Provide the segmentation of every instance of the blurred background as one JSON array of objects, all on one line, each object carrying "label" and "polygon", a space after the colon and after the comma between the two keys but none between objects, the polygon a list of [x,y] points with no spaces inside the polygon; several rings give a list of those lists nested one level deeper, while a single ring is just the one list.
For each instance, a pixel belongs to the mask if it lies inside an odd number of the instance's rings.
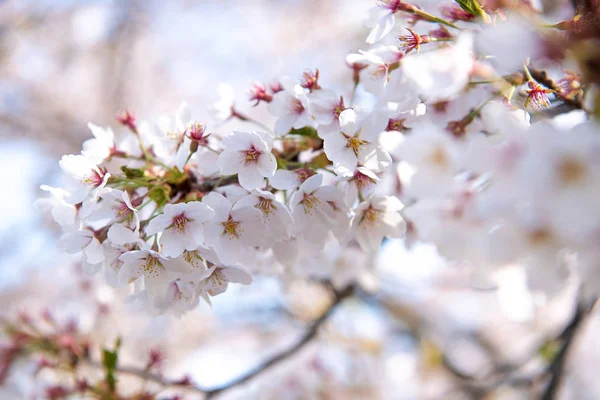
[{"label": "blurred background", "polygon": [[[141,119],[174,113],[181,101],[187,100],[196,119],[211,121],[206,108],[217,99],[219,83],[232,84],[239,109],[250,110],[247,91],[253,81],[271,82],[283,75],[299,77],[306,68],[320,68],[322,85],[348,91],[352,74],[345,64],[345,55],[364,47],[365,28],[360,23],[372,0],[176,0],[172,1],[0,0],[0,262],[0,315],[11,317],[19,314],[37,317],[49,312],[58,323],[73,321],[100,346],[123,337],[122,363],[142,367],[151,349],[158,349],[165,357],[161,367],[166,375],[175,379],[187,374],[205,388],[225,383],[289,344],[326,308],[330,295],[320,285],[292,281],[284,288],[271,278],[258,278],[250,287],[237,287],[214,299],[212,310],[205,304],[181,318],[151,317],[124,304],[126,293],[104,287],[101,276],[91,279],[81,273],[75,259],[62,255],[54,245],[60,230],[34,207],[41,183],[58,185],[60,155],[80,152],[82,141],[90,137],[86,122],[117,127],[114,116],[119,109],[130,108]],[[527,378],[544,370],[548,344],[562,330],[573,309],[573,286],[568,287],[551,300],[537,298],[526,289],[523,275],[518,269],[506,271],[496,286],[479,285],[467,269],[448,268],[431,247],[420,243],[407,250],[401,241],[389,241],[373,264],[375,277],[381,282],[379,298],[354,299],[344,303],[310,346],[229,396],[236,398],[410,399],[485,398],[522,399],[537,382]],[[600,350],[593,339],[599,323],[593,319],[577,351],[578,362],[569,377],[571,398],[596,398],[600,395],[593,381]],[[34,376],[35,362],[23,361],[2,384],[0,399],[35,398],[54,377],[48,370]],[[497,375],[498,366],[517,366],[517,373]],[[266,124],[272,121],[263,108],[253,114]],[[471,384],[474,378],[487,378],[485,386]]]}]

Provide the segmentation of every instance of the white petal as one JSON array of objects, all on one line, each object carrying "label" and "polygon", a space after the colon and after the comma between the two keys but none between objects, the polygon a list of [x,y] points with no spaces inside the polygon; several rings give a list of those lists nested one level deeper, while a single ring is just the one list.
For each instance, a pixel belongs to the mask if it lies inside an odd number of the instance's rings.
[{"label": "white petal", "polygon": [[217,160],[217,164],[220,170],[220,175],[231,175],[236,173],[244,167],[242,160],[242,153],[236,150],[237,151],[224,150],[219,156]]}]

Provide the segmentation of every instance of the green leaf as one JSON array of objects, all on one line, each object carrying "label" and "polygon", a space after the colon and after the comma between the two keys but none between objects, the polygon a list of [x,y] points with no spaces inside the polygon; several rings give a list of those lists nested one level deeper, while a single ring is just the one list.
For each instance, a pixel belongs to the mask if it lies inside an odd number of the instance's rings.
[{"label": "green leaf", "polygon": [[140,178],[144,177],[144,169],[130,168],[124,165],[120,168],[127,178],[131,179]]},{"label": "green leaf", "polygon": [[298,129],[293,129],[288,133],[292,135],[297,135],[309,137],[314,138],[318,138],[317,130],[309,126],[308,126]]},{"label": "green leaf", "polygon": [[559,343],[555,340],[551,340],[547,342],[540,348],[539,353],[542,358],[545,361],[549,363],[553,361],[557,355],[560,350]]},{"label": "green leaf", "polygon": [[157,203],[158,207],[162,207],[163,205],[167,203],[170,198],[171,189],[169,185],[163,185],[161,186],[156,186],[151,189],[148,193],[150,199]]},{"label": "green leaf", "polygon": [[329,160],[324,152],[317,156],[312,159],[310,163],[311,166],[316,169],[319,168],[324,168],[331,164],[330,160]]},{"label": "green leaf", "polygon": [[118,353],[121,343],[121,339],[122,338],[118,337],[115,342],[114,350],[112,351],[105,349],[102,350],[102,364],[105,370],[105,380],[111,392],[114,393],[116,389],[116,381],[115,372],[117,368],[118,358]]},{"label": "green leaf", "polygon": [[455,0],[460,6],[463,10],[469,13],[474,16],[479,16],[485,14],[485,12],[479,3],[475,0]]}]

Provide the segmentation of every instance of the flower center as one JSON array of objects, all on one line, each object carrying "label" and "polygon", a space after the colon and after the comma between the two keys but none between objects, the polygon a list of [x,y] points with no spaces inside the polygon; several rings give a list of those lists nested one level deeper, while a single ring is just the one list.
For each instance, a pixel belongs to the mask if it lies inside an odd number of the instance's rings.
[{"label": "flower center", "polygon": [[83,178],[83,183],[93,186],[99,186],[102,184],[104,176],[97,171],[95,170],[91,170],[90,173]]},{"label": "flower center", "polygon": [[319,199],[313,194],[305,193],[301,202],[304,208],[306,214],[311,214],[316,205],[320,203]]},{"label": "flower center", "polygon": [[143,271],[146,276],[157,278],[159,274],[159,270],[162,265],[158,259],[158,258],[149,255],[146,259],[145,263],[142,266]]},{"label": "flower center", "polygon": [[345,109],[343,98],[344,97],[340,97],[340,101],[335,107],[333,113],[336,118],[339,118],[340,115]]},{"label": "flower center", "polygon": [[376,210],[370,206],[365,212],[363,216],[362,221],[370,225],[372,225],[376,223],[378,219],[378,217],[379,211]]},{"label": "flower center", "polygon": [[240,222],[235,220],[230,216],[228,220],[225,222],[221,223],[223,227],[223,236],[228,235],[230,239],[236,238],[237,240],[239,237],[239,233],[241,232],[240,227]]},{"label": "flower center", "polygon": [[250,164],[257,163],[259,158],[262,153],[262,152],[258,150],[253,146],[251,148],[243,152],[244,156],[244,160],[245,164]]},{"label": "flower center", "polygon": [[366,188],[370,187],[374,181],[368,176],[364,174],[359,171],[356,171],[354,175],[354,181],[358,190],[361,191]]},{"label": "flower center", "polygon": [[206,270],[206,266],[202,258],[198,253],[197,251],[189,251],[185,250],[183,254],[183,257],[186,262],[190,264],[193,268]]},{"label": "flower center", "polygon": [[268,198],[260,197],[258,203],[255,207],[261,210],[262,210],[265,215],[268,215],[273,211],[274,207],[272,200]]},{"label": "flower center", "polygon": [[205,126],[199,123],[193,123],[190,128],[189,131],[189,136],[192,140],[199,141],[203,141],[204,137],[205,130]]},{"label": "flower center", "polygon": [[441,169],[446,169],[449,165],[449,160],[447,155],[442,146],[439,145],[431,152],[430,156],[430,160],[433,164]]},{"label": "flower center", "polygon": [[184,213],[181,213],[173,218],[172,221],[172,228],[175,232],[179,233],[183,233],[185,229],[186,224],[191,220],[187,218]]},{"label": "flower center", "polygon": [[380,79],[387,75],[387,73],[388,69],[386,65],[382,64],[383,65],[379,65],[376,69],[372,70],[370,74],[372,79],[375,80]]},{"label": "flower center", "polygon": [[302,184],[307,179],[315,174],[314,173],[312,170],[311,170],[307,168],[304,168],[294,171],[298,177],[298,178]]},{"label": "flower center", "polygon": [[397,131],[401,132],[407,130],[407,128],[404,124],[406,121],[406,119],[396,119],[390,118],[388,124],[387,128],[386,126],[386,131]]},{"label": "flower center", "polygon": [[291,110],[298,115],[303,113],[305,109],[302,103],[299,99],[293,97],[291,105]]},{"label": "flower center", "polygon": [[346,147],[352,149],[356,156],[358,156],[359,151],[365,148],[363,147],[369,142],[362,140],[356,136],[352,137],[348,137]]},{"label": "flower center", "polygon": [[210,278],[213,287],[207,292],[212,296],[214,296],[223,292],[224,292],[228,284],[228,280],[225,276],[221,271],[221,269],[216,269],[212,274]]},{"label": "flower center", "polygon": [[127,206],[128,205],[124,202],[119,202],[117,206],[114,207],[114,209],[118,217],[124,217],[133,211]]},{"label": "flower center", "polygon": [[586,171],[585,165],[574,157],[568,157],[561,160],[557,166],[557,173],[559,182],[564,186],[575,184],[582,181],[585,175]]}]

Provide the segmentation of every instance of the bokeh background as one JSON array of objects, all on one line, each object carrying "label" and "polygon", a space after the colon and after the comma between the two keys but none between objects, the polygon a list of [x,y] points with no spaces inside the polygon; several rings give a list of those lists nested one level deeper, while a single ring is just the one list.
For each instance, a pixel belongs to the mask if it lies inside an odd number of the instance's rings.
[{"label": "bokeh background", "polygon": [[[142,119],[173,113],[183,99],[190,103],[195,119],[211,121],[207,107],[217,99],[219,83],[232,84],[239,109],[250,110],[247,91],[253,81],[271,82],[283,75],[298,77],[307,68],[320,68],[322,86],[349,91],[351,73],[344,62],[346,54],[364,46],[363,13],[374,3],[369,0],[210,0],[202,1],[0,0],[0,315],[10,317],[24,312],[36,317],[47,310],[62,323],[73,320],[99,344],[112,343],[117,336],[123,337],[123,364],[143,366],[150,349],[159,349],[165,356],[163,372],[174,379],[185,374],[206,387],[225,383],[293,341],[329,302],[328,293],[317,284],[290,281],[284,285],[269,277],[258,277],[250,287],[236,287],[215,299],[211,310],[206,304],[182,318],[151,317],[123,302],[127,293],[104,287],[101,277],[88,278],[79,271],[76,259],[64,256],[56,249],[57,227],[33,206],[41,183],[60,185],[58,161],[62,154],[79,153],[82,142],[90,136],[87,121],[118,128],[113,115],[121,108],[130,108]],[[522,399],[531,382],[495,381],[478,392],[456,374],[481,378],[497,365],[523,365],[516,377],[533,375],[544,368],[544,344],[561,330],[573,306],[573,286],[550,299],[537,297],[526,289],[521,270],[507,270],[494,286],[477,281],[468,268],[448,268],[431,247],[420,243],[408,250],[402,241],[389,241],[373,264],[374,276],[366,279],[379,289],[378,301],[356,299],[345,303],[313,343],[297,355],[230,396],[239,398],[408,399],[469,398],[479,392],[485,398]],[[600,327],[596,317],[578,346],[568,386],[571,398],[599,398],[598,385],[593,383],[600,350],[594,335]],[[30,398],[56,377],[44,372],[33,377],[34,364],[24,361],[0,389],[0,399]],[[262,107],[252,111],[265,124],[273,121]],[[230,124],[213,129],[232,129]]]}]

